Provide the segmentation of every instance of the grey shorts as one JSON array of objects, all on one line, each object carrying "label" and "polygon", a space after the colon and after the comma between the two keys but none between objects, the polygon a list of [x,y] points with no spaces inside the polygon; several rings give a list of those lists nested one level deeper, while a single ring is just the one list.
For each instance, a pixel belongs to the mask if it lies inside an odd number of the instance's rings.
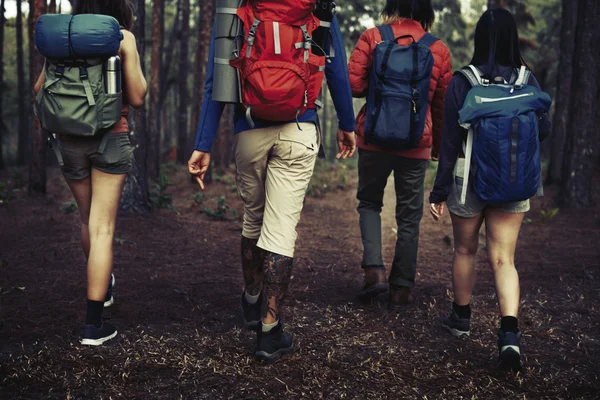
[{"label": "grey shorts", "polygon": [[84,137],[70,138],[67,140],[59,140],[59,147],[63,160],[62,172],[66,178],[74,180],[81,180],[87,178],[91,173],[92,168],[111,174],[126,174],[131,170],[133,150],[129,138],[129,134],[125,132],[123,133],[107,133],[101,136],[95,137]]},{"label": "grey shorts", "polygon": [[485,208],[492,208],[509,213],[523,213],[529,211],[530,207],[529,200],[499,204],[489,204],[480,200],[473,190],[471,185],[467,188],[467,192],[465,204],[460,205],[460,197],[463,185],[464,159],[458,158],[457,165],[455,172],[454,182],[450,191],[446,204],[449,212],[460,217],[467,218],[474,217],[481,214]]}]

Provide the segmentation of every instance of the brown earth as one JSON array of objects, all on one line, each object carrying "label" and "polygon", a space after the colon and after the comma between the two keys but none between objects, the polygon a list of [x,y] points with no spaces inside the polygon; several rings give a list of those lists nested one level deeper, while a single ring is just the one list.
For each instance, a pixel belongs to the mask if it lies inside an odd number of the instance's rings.
[{"label": "brown earth", "polygon": [[[239,300],[242,282],[238,256],[242,209],[229,174],[209,186],[202,206],[190,199],[196,191],[179,168],[170,168],[175,211],[161,210],[149,218],[119,218],[114,271],[116,276],[115,303],[105,314],[119,328],[118,338],[97,349],[77,344],[85,310],[84,259],[79,246],[77,212],[66,214],[59,209],[72,198],[56,170],[50,172],[49,195],[44,199],[29,199],[19,192],[0,207],[0,399],[240,399],[261,398],[352,399],[464,399],[600,398],[600,208],[577,211],[560,210],[554,218],[548,215],[549,201],[536,199],[521,234],[517,252],[522,292],[521,326],[525,368],[517,375],[496,369],[496,327],[499,319],[494,289],[484,250],[478,256],[478,282],[473,301],[474,317],[471,339],[455,340],[439,327],[439,317],[447,313],[450,306],[451,225],[448,216],[437,224],[426,214],[422,223],[415,307],[400,314],[387,313],[384,297],[369,306],[357,305],[353,298],[361,283],[361,246],[355,197],[355,169],[336,169],[329,176],[344,177],[340,187],[320,198],[308,197],[299,230],[299,239],[286,321],[297,342],[297,352],[273,365],[261,365],[252,358],[255,335],[240,329]],[[393,191],[388,190],[384,215],[384,252],[389,266],[394,246]],[[211,199],[222,195],[237,217],[228,213],[224,221],[208,216],[202,209],[217,206]],[[310,193],[321,194],[332,186],[314,185]]]}]

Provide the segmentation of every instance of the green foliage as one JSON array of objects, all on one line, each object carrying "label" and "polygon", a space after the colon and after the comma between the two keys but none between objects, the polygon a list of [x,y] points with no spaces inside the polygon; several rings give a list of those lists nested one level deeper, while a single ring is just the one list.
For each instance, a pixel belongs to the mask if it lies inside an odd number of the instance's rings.
[{"label": "green foliage", "polygon": [[68,202],[66,202],[60,207],[60,211],[64,213],[65,214],[70,214],[78,210],[78,207],[76,202],[72,201]]},{"label": "green foliage", "polygon": [[231,209],[227,204],[224,196],[220,196],[219,198],[214,198],[210,200],[215,203],[216,207],[213,209],[207,207],[204,209],[204,213],[216,219],[221,220],[225,220],[228,214],[231,214],[234,218],[237,216],[237,212]]},{"label": "green foliage", "polygon": [[201,206],[204,202],[206,199],[204,192],[200,191],[195,193],[191,196],[191,197],[194,202],[197,206]]},{"label": "green foliage", "polygon": [[424,183],[426,188],[432,188],[434,184],[436,175],[437,173],[438,166],[438,162],[430,161],[429,161]]},{"label": "green foliage", "polygon": [[307,195],[313,197],[322,198],[328,193],[338,190],[345,190],[350,186],[352,177],[356,175],[356,160],[347,160],[340,162],[331,163],[323,160],[318,160],[315,167],[312,177],[307,189]]},{"label": "green foliage", "polygon": [[540,210],[539,214],[542,221],[547,222],[551,221],[554,217],[556,217],[560,209],[556,208],[552,208],[554,209],[544,209]]},{"label": "green foliage", "polygon": [[176,211],[173,205],[173,201],[172,194],[167,192],[168,188],[173,185],[172,184],[167,175],[161,170],[159,174],[159,180],[151,185],[153,190],[150,195],[151,200],[157,208],[162,209],[167,209],[172,211]]},{"label": "green foliage", "polygon": [[0,206],[6,204],[17,196],[15,194],[21,190],[15,187],[10,180],[8,181],[0,181]]}]

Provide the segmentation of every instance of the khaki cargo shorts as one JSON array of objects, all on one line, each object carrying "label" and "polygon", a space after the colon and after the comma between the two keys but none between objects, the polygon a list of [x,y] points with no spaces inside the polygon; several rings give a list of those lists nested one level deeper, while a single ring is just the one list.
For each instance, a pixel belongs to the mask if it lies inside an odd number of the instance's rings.
[{"label": "khaki cargo shorts", "polygon": [[289,257],[293,257],[297,235],[296,228],[299,221],[307,188],[312,176],[320,144],[320,135],[314,123],[287,123],[279,125],[239,132],[235,137],[234,152],[237,173],[236,177],[238,192],[244,204],[243,236],[249,239],[258,239],[258,246],[264,250]]},{"label": "khaki cargo shorts", "polygon": [[530,207],[529,200],[499,204],[489,204],[480,200],[473,190],[471,185],[467,188],[467,192],[465,204],[460,205],[460,197],[463,185],[464,165],[465,160],[459,157],[455,170],[454,181],[446,203],[449,212],[460,217],[467,218],[474,217],[481,214],[485,208],[490,207],[508,213],[523,213],[529,211]]},{"label": "khaki cargo shorts", "polygon": [[62,170],[63,174],[67,179],[80,180],[87,178],[91,173],[92,168],[111,174],[126,174],[131,170],[132,166],[133,149],[127,132],[122,133],[107,133],[103,135],[95,137],[70,137],[64,140],[59,140],[59,150],[62,156],[63,161]]}]

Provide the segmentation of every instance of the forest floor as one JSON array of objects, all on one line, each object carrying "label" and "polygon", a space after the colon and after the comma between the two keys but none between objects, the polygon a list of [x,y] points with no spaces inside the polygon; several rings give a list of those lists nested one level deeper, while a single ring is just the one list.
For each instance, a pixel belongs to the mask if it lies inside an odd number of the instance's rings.
[{"label": "forest floor", "polygon": [[[553,213],[549,198],[535,199],[521,232],[516,258],[520,274],[522,294],[520,324],[523,334],[524,369],[518,374],[498,370],[496,339],[498,312],[492,276],[486,261],[483,229],[477,261],[478,280],[473,299],[474,317],[470,339],[454,339],[440,327],[439,318],[450,311],[452,238],[449,216],[436,224],[427,212],[422,220],[415,307],[401,313],[387,313],[385,296],[366,307],[353,300],[362,282],[360,233],[355,205],[356,169],[339,163],[336,167],[321,167],[306,202],[299,230],[293,280],[287,303],[287,328],[294,336],[298,351],[272,365],[263,365],[252,359],[256,335],[240,328],[239,301],[242,285],[239,254],[242,206],[235,191],[232,172],[222,175],[201,196],[180,167],[166,168],[173,186],[165,186],[157,199],[165,205],[172,194],[174,210],[159,210],[149,218],[123,217],[118,222],[115,257],[115,304],[104,313],[119,330],[117,338],[98,348],[80,346],[79,342],[85,308],[85,264],[78,240],[79,221],[69,192],[56,169],[49,171],[48,197],[32,199],[10,188],[20,186],[25,172],[5,172],[0,181],[13,180],[9,187],[0,187],[0,350],[0,399],[211,399],[298,398],[315,399],[519,399],[600,398],[600,208]],[[393,255],[395,232],[393,185],[388,185],[383,221],[385,259],[388,267]],[[216,210],[219,196],[225,196],[220,210]]]}]

